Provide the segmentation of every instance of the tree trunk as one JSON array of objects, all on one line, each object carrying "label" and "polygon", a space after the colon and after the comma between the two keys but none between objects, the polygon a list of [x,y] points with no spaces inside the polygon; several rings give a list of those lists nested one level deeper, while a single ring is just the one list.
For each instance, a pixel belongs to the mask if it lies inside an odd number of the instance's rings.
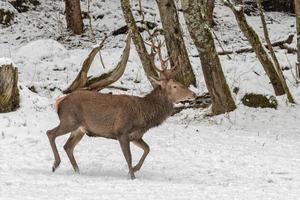
[{"label": "tree trunk", "polygon": [[18,70],[11,65],[13,64],[7,64],[9,65],[4,65],[0,66],[0,113],[13,111],[17,109],[19,106],[19,91],[17,86],[18,80]]},{"label": "tree trunk", "polygon": [[259,12],[263,27],[264,34],[266,42],[267,42],[268,48],[270,52],[272,58],[274,62],[275,69],[278,75],[284,90],[290,103],[295,103],[295,102],[289,89],[286,82],[285,78],[281,69],[280,65],[273,48],[271,42],[269,35],[269,33],[267,29],[267,25],[265,19],[261,2],[261,0],[256,0],[257,2]]},{"label": "tree trunk", "polygon": [[75,34],[79,34],[79,35],[83,33],[83,24],[82,17],[81,13],[80,0],[65,0],[65,7],[66,17],[67,27]]},{"label": "tree trunk", "polygon": [[191,65],[183,38],[181,29],[180,24],[178,18],[176,6],[174,0],[156,0],[158,5],[162,24],[164,31],[164,33],[168,54],[170,58],[171,67],[178,62],[180,62],[182,70],[175,76],[176,80],[187,86],[192,85],[196,86],[196,80]]},{"label": "tree trunk", "polygon": [[276,71],[273,63],[261,42],[258,35],[257,34],[254,30],[248,23],[244,14],[244,12],[243,7],[241,3],[239,5],[235,6],[228,1],[225,2],[228,2],[224,5],[227,5],[233,12],[240,28],[244,35],[247,39],[253,48],[254,51],[257,57],[261,63],[265,71],[268,76],[273,87],[276,95],[281,95],[285,94],[285,92],[280,80],[280,79]]},{"label": "tree trunk", "polygon": [[215,24],[213,16],[213,14],[215,6],[215,0],[199,0],[198,3],[202,5],[201,7],[203,14],[204,19],[205,19],[207,24],[211,27],[213,27]]},{"label": "tree trunk", "polygon": [[[156,73],[154,64],[155,65],[154,61],[148,53],[146,48],[142,37],[140,34],[131,10],[131,6],[130,5],[129,0],[121,0],[121,5],[124,17],[128,27],[131,32],[131,36],[134,43],[137,51],[142,63],[145,72],[148,78],[149,77],[157,77],[157,71]],[[154,84],[151,79],[150,81],[153,86]]]},{"label": "tree trunk", "polygon": [[215,46],[212,34],[206,24],[206,22],[201,12],[203,9],[200,4],[197,0],[181,0],[184,16],[191,36],[196,46],[201,59],[201,63],[205,80],[207,87],[212,99],[212,114],[219,114],[232,111],[236,108],[235,104],[223,73],[221,65]]},{"label": "tree trunk", "polygon": [[297,35],[297,55],[296,72],[296,77],[297,77],[299,81],[300,79],[300,0],[295,0],[295,7],[296,19]]},{"label": "tree trunk", "polygon": [[215,6],[215,0],[207,0],[207,17],[208,25],[209,23],[210,27],[213,27],[215,24],[214,17],[213,19],[213,14]]}]

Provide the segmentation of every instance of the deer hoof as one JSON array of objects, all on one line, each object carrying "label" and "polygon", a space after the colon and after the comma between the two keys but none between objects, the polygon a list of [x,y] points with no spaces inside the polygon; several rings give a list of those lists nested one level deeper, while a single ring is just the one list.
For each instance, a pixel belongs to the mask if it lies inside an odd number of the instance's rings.
[{"label": "deer hoof", "polygon": [[55,172],[56,169],[53,165],[52,170],[52,172]]},{"label": "deer hoof", "polygon": [[54,162],[52,169],[52,172],[56,172],[54,171],[59,167],[60,161],[58,162]]},{"label": "deer hoof", "polygon": [[136,178],[134,174],[134,172],[130,172],[128,173],[130,176],[131,180],[134,180]]},{"label": "deer hoof", "polygon": [[74,169],[74,170],[76,174],[80,174],[79,168],[78,168]]},{"label": "deer hoof", "polygon": [[136,178],[134,174],[132,175],[131,176],[131,180],[137,179]]}]

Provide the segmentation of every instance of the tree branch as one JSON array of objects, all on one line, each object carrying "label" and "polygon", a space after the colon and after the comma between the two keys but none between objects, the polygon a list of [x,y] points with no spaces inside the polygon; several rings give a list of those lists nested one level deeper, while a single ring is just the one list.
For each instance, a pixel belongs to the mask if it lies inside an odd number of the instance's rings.
[{"label": "tree branch", "polygon": [[[283,40],[277,41],[273,43],[272,44],[273,47],[277,47],[277,46],[281,48],[282,49],[286,49],[290,52],[288,53],[293,53],[297,51],[298,50],[294,49],[293,48],[288,46],[288,44],[291,44],[293,40],[294,35],[292,34],[290,35],[289,35],[287,39]],[[249,53],[254,52],[253,48],[251,47],[247,47],[235,51],[231,50],[225,50],[217,53],[220,55],[225,55],[237,53],[238,54],[245,53]],[[269,49],[267,44],[264,44],[264,46],[268,49]],[[195,57],[199,57],[197,56],[192,56]]]}]

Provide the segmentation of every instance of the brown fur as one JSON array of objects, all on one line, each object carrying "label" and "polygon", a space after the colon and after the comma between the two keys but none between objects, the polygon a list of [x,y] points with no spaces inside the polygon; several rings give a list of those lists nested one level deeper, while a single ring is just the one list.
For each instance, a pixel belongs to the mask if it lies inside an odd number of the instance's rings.
[{"label": "brown fur", "polygon": [[[119,141],[128,165],[131,178],[134,178],[134,172],[139,170],[145,158],[149,152],[149,147],[142,139],[145,132],[151,128],[160,124],[173,113],[173,104],[179,101],[195,98],[195,94],[182,85],[172,80],[159,81],[160,86],[156,88],[150,93],[144,97],[131,96],[127,95],[119,95],[103,94],[84,90],[76,91],[66,96],[59,98],[56,102],[56,106],[60,122],[59,126],[47,132],[54,155],[55,161],[53,167],[53,171],[57,168],[60,162],[60,158],[54,141],[57,136],[72,132],[71,136],[64,147],[75,171],[79,171],[73,153],[74,147],[80,140],[84,134],[94,137],[102,137],[116,139]],[[134,167],[132,167],[130,150],[129,145],[130,140],[145,151],[138,164]]]},{"label": "brown fur", "polygon": [[54,109],[55,107],[56,112],[58,112],[59,106],[59,105],[61,102],[62,101],[66,98],[67,95],[63,96],[62,96],[58,98],[57,98],[54,104]]}]

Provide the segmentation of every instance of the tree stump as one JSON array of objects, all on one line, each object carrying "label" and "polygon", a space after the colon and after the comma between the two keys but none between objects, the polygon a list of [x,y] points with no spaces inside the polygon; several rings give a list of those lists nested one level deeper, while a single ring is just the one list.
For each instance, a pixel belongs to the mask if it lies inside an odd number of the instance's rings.
[{"label": "tree stump", "polygon": [[19,106],[19,91],[17,86],[18,80],[18,70],[11,64],[2,64],[4,65],[0,65],[0,113],[8,112],[16,110]]}]

